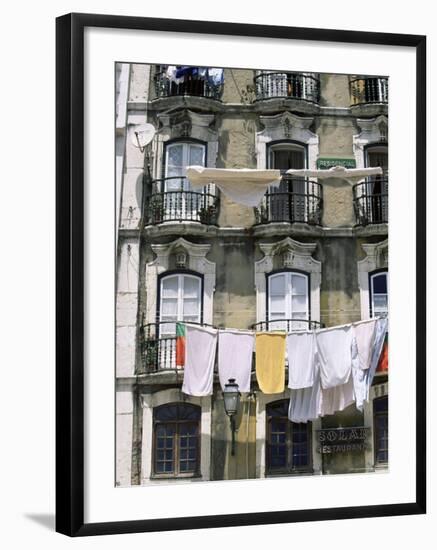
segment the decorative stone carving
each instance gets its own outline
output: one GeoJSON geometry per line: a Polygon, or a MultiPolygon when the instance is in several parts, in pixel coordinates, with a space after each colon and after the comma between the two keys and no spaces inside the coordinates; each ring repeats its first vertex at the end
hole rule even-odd
{"type": "Polygon", "coordinates": [[[388,251],[388,239],[374,244],[363,244],[362,247],[367,256],[358,262],[358,282],[360,290],[361,312],[361,319],[368,319],[370,315],[369,276],[369,273],[379,269],[388,269],[388,260],[389,256],[388,251]]]}
{"type": "Polygon", "coordinates": [[[267,144],[272,141],[292,140],[303,144],[307,146],[308,158],[308,169],[316,169],[316,162],[318,154],[319,144],[319,137],[309,130],[314,121],[313,117],[301,117],[287,111],[276,115],[268,116],[260,116],[260,122],[263,127],[261,131],[256,133],[257,167],[263,169],[267,167],[267,144]]]}
{"type": "Polygon", "coordinates": [[[218,132],[214,129],[215,114],[208,114],[196,113],[188,109],[184,109],[170,113],[161,113],[157,115],[159,127],[159,131],[152,143],[153,163],[153,175],[157,178],[163,177],[162,170],[163,163],[164,143],[171,140],[179,138],[195,139],[207,143],[207,154],[206,165],[210,167],[216,167],[218,148],[218,132]]]}
{"type": "Polygon", "coordinates": [[[363,168],[365,165],[364,150],[366,146],[372,143],[383,143],[387,142],[388,124],[387,116],[381,115],[372,119],[357,119],[357,123],[361,131],[359,134],[353,136],[353,149],[356,161],[357,168],[363,168]]]}
{"type": "Polygon", "coordinates": [[[171,259],[172,255],[186,254],[186,268],[204,275],[204,286],[203,317],[205,323],[212,324],[213,314],[213,294],[215,289],[216,273],[216,264],[208,260],[206,256],[210,249],[211,244],[196,244],[188,241],[181,237],[171,243],[163,244],[152,244],[151,247],[156,256],[154,260],[146,265],[146,286],[147,298],[145,319],[147,324],[155,322],[157,306],[156,300],[157,294],[158,276],[171,268],[171,259]]]}
{"type": "Polygon", "coordinates": [[[317,247],[317,243],[301,243],[288,237],[278,242],[272,243],[259,243],[260,250],[264,253],[264,257],[255,263],[255,285],[257,296],[257,322],[266,321],[266,274],[278,269],[285,267],[288,269],[296,269],[308,273],[310,277],[310,289],[311,319],[315,321],[320,321],[320,296],[321,274],[321,262],[311,257],[317,247]],[[284,265],[284,258],[286,258],[287,266],[284,265]]]}

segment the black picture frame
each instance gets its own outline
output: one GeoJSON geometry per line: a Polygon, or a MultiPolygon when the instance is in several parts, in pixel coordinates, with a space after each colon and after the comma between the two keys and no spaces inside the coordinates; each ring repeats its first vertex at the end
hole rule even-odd
{"type": "Polygon", "coordinates": [[[56,337],[57,341],[56,366],[56,531],[71,536],[78,536],[235,526],[418,514],[426,513],[426,335],[426,235],[425,180],[426,138],[426,36],[291,27],[87,14],[68,14],[56,19],[56,125],[57,139],[56,152],[57,206],[56,269],[57,282],[56,297],[56,337]],[[84,31],[85,27],[96,27],[238,36],[369,44],[414,48],[416,53],[416,163],[416,328],[416,497],[415,501],[396,504],[207,516],[154,519],[100,523],[84,523],[84,231],[84,31]]]}

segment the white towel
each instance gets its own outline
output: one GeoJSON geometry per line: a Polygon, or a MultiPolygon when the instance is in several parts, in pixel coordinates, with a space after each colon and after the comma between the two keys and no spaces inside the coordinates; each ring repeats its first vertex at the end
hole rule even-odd
{"type": "Polygon", "coordinates": [[[316,335],[317,359],[319,363],[321,383],[323,389],[330,389],[347,383],[351,375],[352,361],[352,342],[353,334],[351,325],[319,330],[316,335]]]}
{"type": "Polygon", "coordinates": [[[241,392],[250,392],[251,372],[255,339],[255,333],[252,331],[242,331],[229,329],[219,330],[218,339],[218,371],[222,390],[230,378],[234,378],[241,392]]]}
{"type": "Polygon", "coordinates": [[[297,423],[305,423],[316,419],[320,416],[321,410],[321,390],[319,377],[316,373],[313,386],[301,389],[291,389],[290,394],[290,398],[288,414],[290,421],[297,423]]]}
{"type": "Polygon", "coordinates": [[[188,395],[197,396],[205,396],[212,395],[214,367],[216,353],[217,335],[217,330],[211,328],[186,324],[186,339],[184,376],[182,388],[182,392],[188,395]]]}
{"type": "Polygon", "coordinates": [[[288,370],[289,375],[288,386],[291,389],[300,389],[312,387],[314,382],[315,358],[315,334],[312,332],[298,332],[287,335],[287,342],[288,370]]]}
{"type": "Polygon", "coordinates": [[[270,186],[278,186],[282,178],[279,170],[236,169],[225,169],[207,168],[200,166],[189,166],[186,171],[186,175],[190,182],[193,190],[199,190],[211,183],[215,183],[225,195],[235,202],[250,207],[258,207],[269,187],[270,186]]]}
{"type": "Polygon", "coordinates": [[[321,416],[330,415],[343,410],[355,401],[354,389],[352,375],[350,375],[348,381],[344,384],[327,389],[321,389],[321,416]]]}
{"type": "Polygon", "coordinates": [[[357,347],[358,360],[357,367],[363,370],[366,370],[370,367],[373,345],[375,339],[376,319],[370,319],[370,320],[353,325],[353,332],[357,347]]]}

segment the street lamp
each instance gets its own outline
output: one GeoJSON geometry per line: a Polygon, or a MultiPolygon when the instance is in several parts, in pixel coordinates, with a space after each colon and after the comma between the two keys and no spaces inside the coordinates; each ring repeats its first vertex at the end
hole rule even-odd
{"type": "Polygon", "coordinates": [[[231,455],[234,456],[235,454],[235,415],[237,414],[239,407],[241,394],[240,394],[238,385],[233,378],[230,378],[224,388],[223,393],[225,413],[230,417],[232,438],[231,455]]]}

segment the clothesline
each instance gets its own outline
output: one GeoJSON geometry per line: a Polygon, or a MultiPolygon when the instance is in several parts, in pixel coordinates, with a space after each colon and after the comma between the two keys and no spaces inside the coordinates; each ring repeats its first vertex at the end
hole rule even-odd
{"type": "Polygon", "coordinates": [[[233,329],[219,329],[186,323],[177,323],[176,360],[178,366],[184,367],[183,392],[198,397],[211,395],[213,390],[214,366],[217,358],[219,378],[222,389],[230,378],[235,379],[242,393],[250,392],[253,355],[255,351],[255,369],[258,386],[263,393],[270,394],[284,393],[285,387],[285,368],[288,363],[290,397],[289,418],[294,422],[305,422],[342,410],[354,402],[358,410],[363,410],[364,402],[369,400],[370,387],[386,346],[388,319],[383,317],[328,328],[287,333],[283,331],[268,332],[233,329]]]}
{"type": "MultiPolygon", "coordinates": [[[[278,187],[282,178],[281,170],[267,169],[241,169],[211,168],[193,165],[187,167],[186,174],[194,190],[199,190],[211,183],[215,183],[223,193],[235,202],[250,207],[258,207],[268,189],[272,187],[278,187]]],[[[342,178],[352,184],[372,175],[381,175],[384,171],[379,167],[374,167],[354,169],[350,169],[339,166],[335,166],[327,170],[288,169],[285,174],[303,177],[313,177],[322,179],[329,178],[342,178]]]]}

